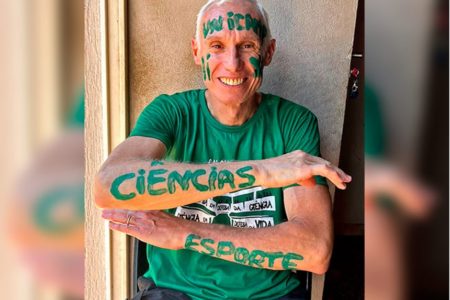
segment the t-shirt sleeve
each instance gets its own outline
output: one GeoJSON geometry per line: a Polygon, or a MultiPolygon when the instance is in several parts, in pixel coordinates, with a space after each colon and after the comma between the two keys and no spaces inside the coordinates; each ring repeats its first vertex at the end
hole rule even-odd
{"type": "MultiPolygon", "coordinates": [[[[284,133],[285,143],[287,153],[297,150],[303,151],[311,155],[317,156],[321,156],[320,149],[320,136],[317,118],[311,111],[299,105],[291,104],[287,110],[282,124],[284,133]]],[[[326,179],[321,176],[315,176],[316,183],[322,185],[327,185],[326,179]]]]}
{"type": "Polygon", "coordinates": [[[135,125],[130,134],[130,136],[140,136],[154,138],[163,142],[168,150],[171,148],[174,142],[177,117],[179,111],[173,100],[168,95],[161,95],[156,98],[148,105],[145,108],[139,116],[135,125]]]}

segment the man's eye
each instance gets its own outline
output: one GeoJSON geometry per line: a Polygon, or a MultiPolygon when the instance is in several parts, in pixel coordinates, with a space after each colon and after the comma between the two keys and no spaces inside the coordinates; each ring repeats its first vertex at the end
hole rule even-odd
{"type": "Polygon", "coordinates": [[[210,47],[214,49],[221,49],[222,47],[222,45],[218,44],[212,44],[210,47]]]}
{"type": "Polygon", "coordinates": [[[244,49],[253,49],[255,48],[253,44],[249,43],[245,43],[247,44],[243,44],[241,47],[244,49]]]}

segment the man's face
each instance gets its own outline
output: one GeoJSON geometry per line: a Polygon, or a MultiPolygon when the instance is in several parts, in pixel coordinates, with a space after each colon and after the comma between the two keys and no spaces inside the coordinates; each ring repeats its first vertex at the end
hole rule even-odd
{"type": "Polygon", "coordinates": [[[202,67],[203,78],[209,95],[225,104],[235,104],[242,103],[254,96],[262,82],[262,68],[270,63],[274,48],[274,41],[271,42],[267,50],[263,54],[262,41],[266,33],[266,29],[256,8],[247,3],[227,3],[222,5],[210,8],[205,14],[201,23],[199,44],[194,39],[192,45],[196,64],[202,67]]]}

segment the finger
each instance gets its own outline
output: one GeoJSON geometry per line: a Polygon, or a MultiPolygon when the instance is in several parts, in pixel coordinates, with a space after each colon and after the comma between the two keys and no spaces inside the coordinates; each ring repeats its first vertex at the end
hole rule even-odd
{"type": "Polygon", "coordinates": [[[132,211],[116,209],[106,209],[102,211],[102,217],[107,220],[117,223],[124,223],[126,222],[129,215],[133,215],[133,213],[132,211]]]}
{"type": "Polygon", "coordinates": [[[345,189],[346,187],[345,183],[344,183],[336,169],[336,168],[329,165],[313,165],[312,170],[314,175],[320,175],[329,179],[334,185],[340,189],[345,189]]]}
{"type": "Polygon", "coordinates": [[[125,224],[110,222],[109,223],[109,228],[112,230],[118,231],[124,233],[134,236],[138,235],[137,234],[137,227],[131,224],[128,226],[125,224]]]}
{"type": "Polygon", "coordinates": [[[320,157],[314,156],[310,156],[309,159],[309,161],[314,163],[315,164],[324,165],[329,167],[333,169],[338,173],[341,178],[342,181],[345,182],[351,182],[352,178],[351,176],[347,174],[342,170],[328,161],[320,157]]]}

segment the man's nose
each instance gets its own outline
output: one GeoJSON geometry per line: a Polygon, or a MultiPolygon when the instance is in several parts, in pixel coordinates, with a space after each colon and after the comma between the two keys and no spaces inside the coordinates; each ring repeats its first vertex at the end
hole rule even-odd
{"type": "Polygon", "coordinates": [[[233,72],[234,72],[238,71],[241,67],[242,62],[240,56],[239,50],[235,47],[228,49],[225,54],[226,55],[225,60],[225,67],[228,71],[233,72]]]}

